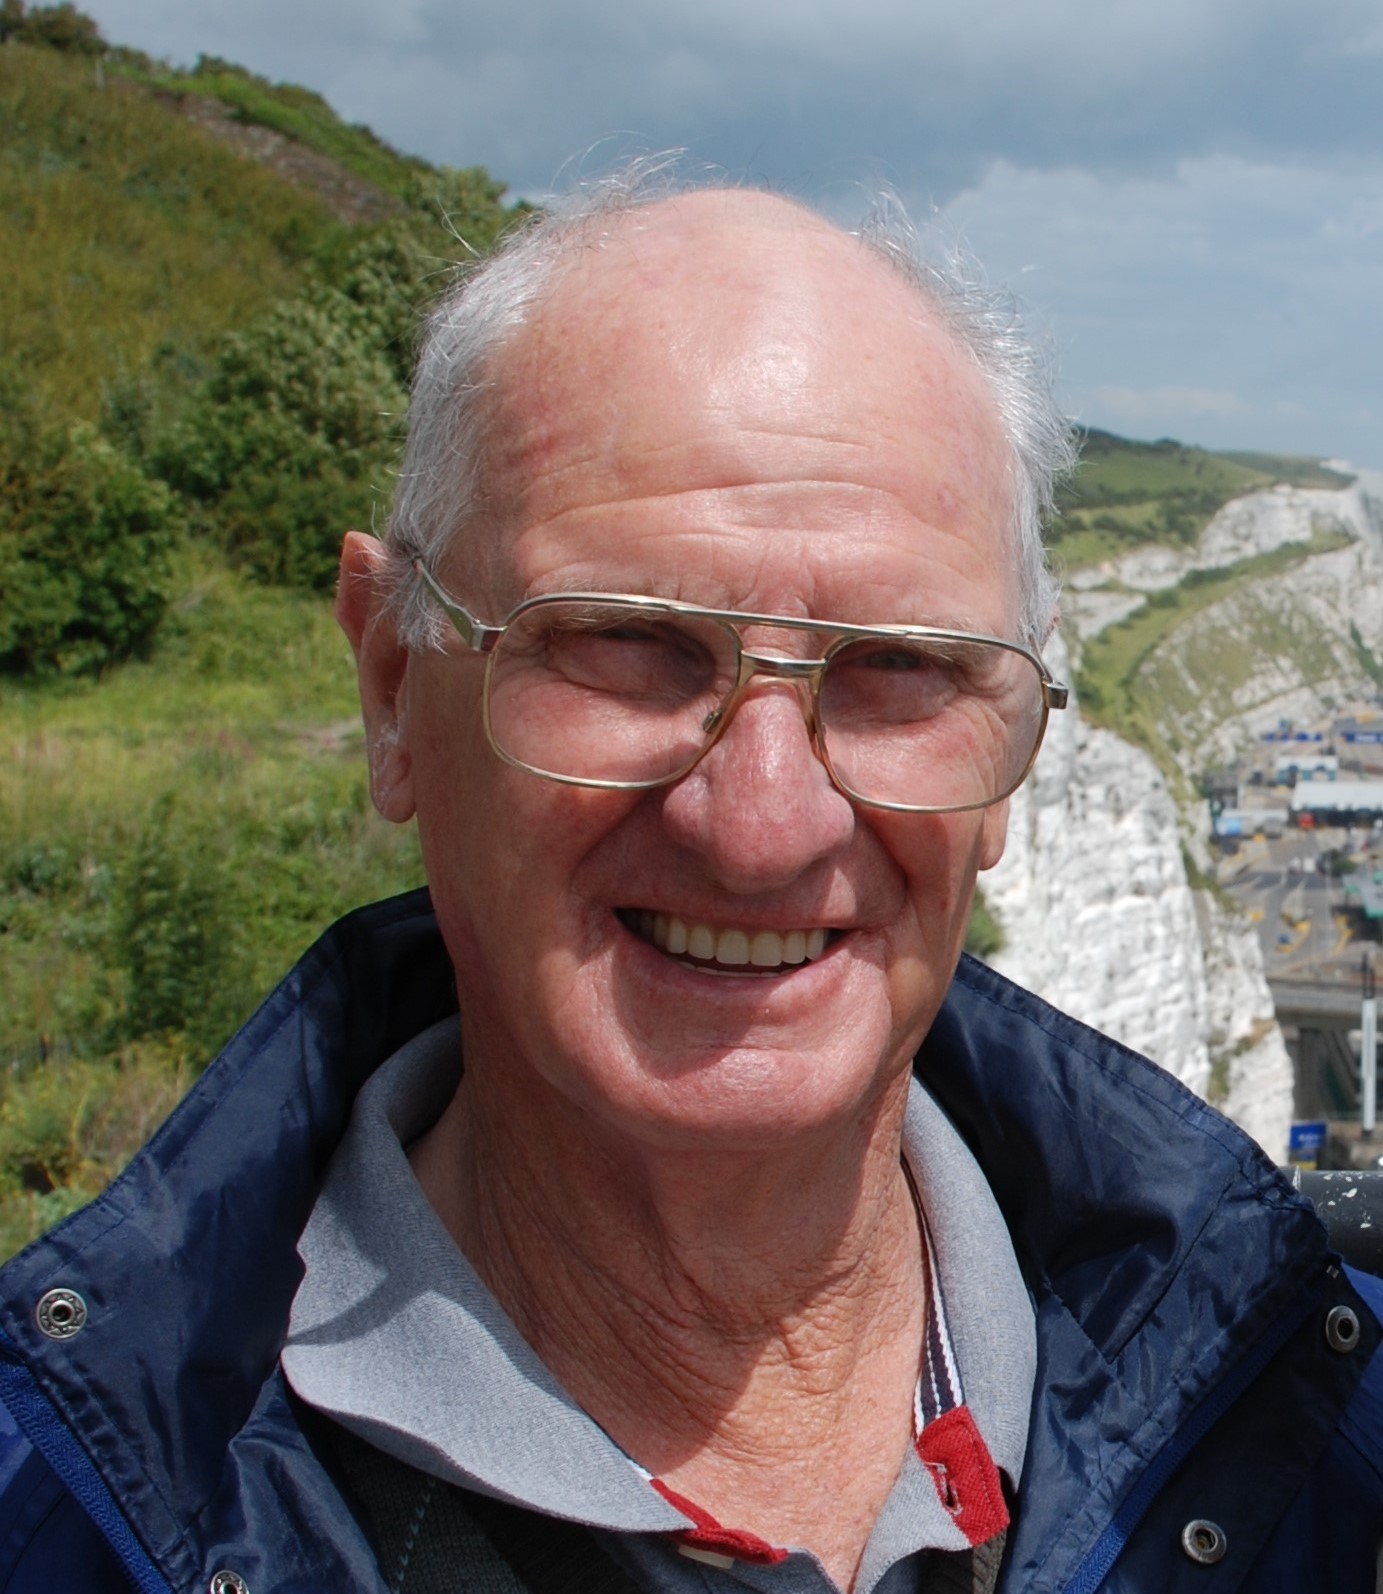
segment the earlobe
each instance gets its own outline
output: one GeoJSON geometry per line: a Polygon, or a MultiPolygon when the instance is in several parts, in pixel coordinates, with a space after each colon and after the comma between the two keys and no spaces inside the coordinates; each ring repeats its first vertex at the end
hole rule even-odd
{"type": "Polygon", "coordinates": [[[1009,814],[1009,800],[1004,800],[984,810],[981,823],[979,867],[981,871],[993,868],[1001,859],[1005,847],[1009,814]]]}
{"type": "Polygon", "coordinates": [[[414,813],[411,757],[407,732],[407,695],[410,653],[399,639],[383,576],[388,554],[378,539],[353,531],[346,534],[343,544],[334,614],[355,654],[370,773],[372,798],[379,812],[390,821],[405,823],[414,813]]]}

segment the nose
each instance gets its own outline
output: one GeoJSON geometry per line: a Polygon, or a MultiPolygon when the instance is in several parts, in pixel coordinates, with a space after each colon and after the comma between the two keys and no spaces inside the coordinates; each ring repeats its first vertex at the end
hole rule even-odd
{"type": "Polygon", "coordinates": [[[732,706],[730,719],[716,742],[688,774],[662,794],[662,821],[676,842],[701,856],[722,886],[741,895],[781,889],[848,844],[855,830],[853,804],[835,787],[814,748],[808,726],[809,700],[805,683],[758,681],[732,706]]]}

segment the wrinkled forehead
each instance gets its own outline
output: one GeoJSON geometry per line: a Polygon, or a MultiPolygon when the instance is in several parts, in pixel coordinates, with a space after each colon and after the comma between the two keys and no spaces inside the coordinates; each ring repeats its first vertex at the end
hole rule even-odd
{"type": "Polygon", "coordinates": [[[922,526],[966,520],[1007,539],[1011,512],[1011,453],[995,405],[976,363],[914,286],[861,242],[795,205],[760,195],[712,191],[623,215],[562,262],[545,295],[498,361],[486,470],[492,557],[502,565],[513,535],[524,526],[556,519],[587,502],[692,494],[730,485],[790,488],[809,475],[832,478],[843,491],[856,484],[908,505],[922,526]]]}

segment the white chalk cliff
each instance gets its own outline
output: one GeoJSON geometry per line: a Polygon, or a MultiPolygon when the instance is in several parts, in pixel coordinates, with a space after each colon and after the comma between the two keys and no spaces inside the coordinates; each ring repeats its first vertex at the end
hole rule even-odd
{"type": "MultiPolygon", "coordinates": [[[[1292,1066],[1275,1020],[1257,935],[1247,921],[1207,891],[1192,889],[1185,859],[1207,859],[1208,819],[1204,804],[1174,793],[1148,754],[1082,719],[1076,705],[1054,716],[1034,775],[1012,802],[1007,854],[981,885],[1006,940],[995,966],[1074,1015],[1154,1058],[1199,1093],[1216,1101],[1277,1160],[1284,1160],[1292,1105],[1292,1066]]],[[[1374,690],[1360,662],[1359,642],[1383,659],[1383,476],[1365,474],[1353,487],[1338,492],[1277,489],[1239,499],[1219,511],[1194,550],[1142,549],[1073,581],[1047,659],[1058,679],[1070,680],[1072,651],[1162,587],[1177,584],[1193,569],[1218,569],[1332,529],[1342,546],[1300,561],[1284,573],[1227,584],[1226,594],[1176,627],[1139,676],[1163,704],[1160,724],[1186,775],[1226,757],[1280,717],[1314,718],[1359,702],[1374,690]]]]}

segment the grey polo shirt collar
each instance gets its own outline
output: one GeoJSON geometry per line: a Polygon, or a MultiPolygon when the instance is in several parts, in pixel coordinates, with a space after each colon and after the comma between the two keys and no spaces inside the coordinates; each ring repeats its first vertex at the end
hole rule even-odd
{"type": "MultiPolygon", "coordinates": [[[[725,1576],[675,1556],[672,1535],[692,1525],[552,1378],[452,1241],[416,1181],[403,1149],[439,1117],[461,1075],[456,1021],[452,1018],[417,1037],[381,1067],[363,1088],[300,1243],[305,1275],[293,1305],[282,1367],[297,1395],[387,1453],[445,1480],[610,1533],[618,1556],[637,1571],[647,1557],[666,1562],[656,1586],[672,1586],[671,1572],[689,1588],[725,1586],[725,1576]]],[[[1035,1369],[1033,1312],[1001,1217],[980,1169],[943,1113],[914,1081],[904,1124],[904,1154],[922,1203],[949,1330],[948,1342],[970,1417],[1011,1489],[1019,1483],[1035,1369]]],[[[922,1548],[963,1549],[968,1542],[944,1506],[933,1474],[911,1449],[874,1530],[855,1584],[858,1594],[887,1594],[901,1561],[922,1548]]],[[[735,1579],[765,1589],[832,1588],[814,1558],[797,1551],[775,1565],[735,1564],[735,1579]]]]}

